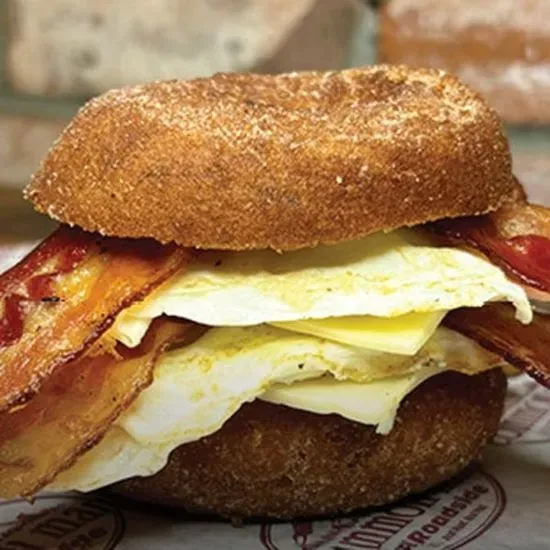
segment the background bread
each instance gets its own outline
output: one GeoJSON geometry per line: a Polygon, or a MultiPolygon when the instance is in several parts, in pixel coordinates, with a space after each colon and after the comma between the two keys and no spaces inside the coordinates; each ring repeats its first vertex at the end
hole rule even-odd
{"type": "Polygon", "coordinates": [[[496,433],[504,401],[506,381],[501,369],[497,369],[471,377],[451,371],[429,379],[406,398],[401,406],[395,428],[386,436],[376,435],[374,429],[334,415],[319,415],[258,401],[245,405],[215,434],[174,450],[166,469],[151,477],[130,479],[112,487],[114,492],[142,500],[235,518],[252,516],[282,518],[331,514],[374,505],[381,505],[424,490],[456,474],[479,456],[485,444],[496,433]]]}
{"type": "Polygon", "coordinates": [[[441,68],[457,75],[482,94],[508,123],[550,123],[550,73],[548,69],[550,61],[550,4],[547,0],[492,0],[486,3],[475,0],[388,0],[382,4],[379,34],[379,57],[382,62],[441,68]]]}
{"type": "Polygon", "coordinates": [[[293,249],[355,238],[380,230],[387,230],[446,217],[484,213],[496,209],[513,189],[508,146],[497,115],[474,93],[454,78],[439,71],[380,66],[332,73],[298,73],[274,76],[247,74],[220,74],[210,78],[184,82],[171,81],[112,91],[90,102],[66,129],[34,177],[26,193],[37,209],[60,221],[109,235],[129,237],[152,237],[162,242],[174,241],[183,246],[239,249],[256,248],[293,249]]]}

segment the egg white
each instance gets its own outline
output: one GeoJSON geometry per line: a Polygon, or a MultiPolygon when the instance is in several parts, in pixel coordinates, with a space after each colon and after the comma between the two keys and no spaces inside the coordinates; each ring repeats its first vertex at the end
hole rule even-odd
{"type": "MultiPolygon", "coordinates": [[[[353,399],[357,403],[357,387],[353,388],[353,396],[347,394],[345,386],[339,387],[340,381],[354,381],[365,385],[365,405],[363,413],[366,423],[382,426],[380,431],[386,432],[390,429],[399,403],[404,395],[426,378],[450,368],[472,373],[496,366],[500,360],[470,340],[445,328],[439,328],[419,354],[413,357],[385,353],[341,344],[268,326],[219,328],[210,330],[198,340],[186,347],[165,353],[160,359],[154,374],[154,381],[118,419],[100,443],[87,452],[69,469],[61,474],[49,488],[56,490],[75,489],[89,491],[134,476],[151,475],[163,468],[171,451],[180,445],[205,437],[217,431],[245,403],[261,397],[271,389],[290,384],[299,388],[300,382],[330,375],[334,389],[329,410],[356,420],[362,409],[359,405],[349,408],[353,399]],[[377,388],[368,388],[372,382],[377,388]]],[[[304,398],[298,394],[297,408],[304,408],[304,398]]],[[[320,413],[318,398],[313,412],[320,413]]]]}
{"type": "Polygon", "coordinates": [[[184,318],[209,326],[251,326],[259,324],[358,315],[370,315],[380,317],[396,317],[412,312],[446,311],[462,307],[479,307],[490,301],[509,301],[516,307],[518,319],[527,323],[533,318],[527,295],[520,286],[508,280],[501,270],[482,258],[463,250],[420,245],[404,231],[385,234],[379,233],[355,241],[280,254],[273,251],[222,252],[202,251],[185,267],[148,298],[121,313],[112,329],[112,335],[129,346],[137,346],[153,318],[164,314],[184,318]]]}

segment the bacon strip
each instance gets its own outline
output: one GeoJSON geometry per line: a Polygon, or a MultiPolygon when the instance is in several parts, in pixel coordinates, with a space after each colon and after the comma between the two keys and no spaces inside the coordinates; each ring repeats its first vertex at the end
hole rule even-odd
{"type": "Polygon", "coordinates": [[[119,343],[116,357],[108,353],[93,357],[85,356],[53,374],[47,381],[34,399],[13,411],[7,411],[0,415],[0,498],[9,498],[32,495],[52,480],[56,474],[72,465],[79,456],[100,440],[114,421],[152,381],[154,366],[159,355],[167,346],[190,338],[197,329],[196,325],[160,317],[153,324],[139,347],[131,350],[119,343]]]}
{"type": "Polygon", "coordinates": [[[448,327],[476,341],[483,347],[501,356],[509,363],[526,372],[543,385],[550,388],[550,316],[535,315],[533,321],[528,325],[523,325],[515,319],[514,309],[507,304],[495,303],[481,308],[461,309],[450,312],[445,318],[443,323],[448,327]]]}
{"type": "Polygon", "coordinates": [[[550,300],[550,241],[550,209],[522,202],[506,206],[506,207],[492,214],[485,216],[440,221],[429,225],[429,229],[445,241],[457,246],[465,246],[478,250],[506,272],[509,277],[533,290],[530,294],[533,298],[550,300]]]}
{"type": "MultiPolygon", "coordinates": [[[[485,216],[447,220],[429,224],[428,228],[444,242],[457,246],[465,246],[479,251],[495,264],[502,268],[509,277],[524,286],[537,311],[548,311],[546,304],[550,304],[550,208],[528,204],[521,196],[518,201],[507,205],[498,211],[485,216]]],[[[532,323],[526,326],[518,323],[511,308],[503,304],[494,304],[478,309],[464,309],[451,312],[445,317],[444,324],[476,341],[488,349],[504,357],[507,362],[525,371],[542,384],[550,388],[550,317],[536,314],[532,323]]]]}
{"type": "Polygon", "coordinates": [[[39,390],[44,381],[60,367],[77,359],[108,329],[119,311],[145,296],[182,266],[187,260],[189,252],[176,246],[166,246],[147,240],[110,239],[64,227],[57,231],[12,269],[0,277],[0,413],[27,400],[39,390]]]}

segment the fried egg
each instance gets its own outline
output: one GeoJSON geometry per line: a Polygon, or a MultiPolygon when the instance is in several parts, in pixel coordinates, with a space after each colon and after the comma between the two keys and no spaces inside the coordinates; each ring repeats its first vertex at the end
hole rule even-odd
{"type": "MultiPolygon", "coordinates": [[[[414,354],[435,329],[444,312],[461,307],[479,307],[490,301],[509,301],[515,306],[518,319],[523,322],[531,321],[532,313],[527,296],[520,286],[508,280],[500,269],[484,259],[467,251],[420,244],[404,230],[387,234],[378,233],[362,239],[280,254],[271,250],[238,252],[224,251],[199,251],[193,261],[146,299],[121,313],[113,326],[111,334],[126,345],[137,346],[153,318],[164,314],[184,318],[209,326],[252,326],[264,323],[284,323],[284,327],[293,330],[292,322],[303,322],[295,328],[304,332],[320,333],[314,321],[355,316],[370,316],[376,318],[397,318],[414,313],[427,315],[420,325],[431,327],[429,331],[423,329],[417,339],[403,350],[377,346],[381,339],[375,334],[364,339],[364,347],[414,354]]],[[[338,340],[338,336],[321,325],[322,337],[338,340]]],[[[397,331],[395,341],[401,340],[397,331]]],[[[356,338],[351,343],[360,345],[356,338]]]]}
{"type": "Polygon", "coordinates": [[[348,418],[378,427],[379,432],[387,432],[391,427],[399,404],[405,395],[424,380],[450,368],[473,373],[494,367],[500,360],[470,340],[445,328],[439,328],[415,357],[380,352],[341,344],[265,325],[251,327],[214,328],[205,333],[200,339],[185,347],[167,352],[160,358],[154,373],[154,381],[118,419],[98,445],[87,452],[69,469],[61,474],[49,488],[57,490],[75,489],[89,491],[134,476],[153,475],[165,465],[171,451],[179,446],[214,433],[245,403],[261,397],[318,413],[334,412],[348,418]],[[311,379],[323,379],[316,395],[315,386],[300,386],[311,379]],[[328,388],[331,400],[324,399],[328,388]],[[285,395],[285,387],[293,390],[285,395]]]}

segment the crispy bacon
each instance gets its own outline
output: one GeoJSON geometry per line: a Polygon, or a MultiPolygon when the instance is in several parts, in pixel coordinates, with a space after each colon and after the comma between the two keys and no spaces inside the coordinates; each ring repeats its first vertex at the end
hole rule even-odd
{"type": "MultiPolygon", "coordinates": [[[[538,312],[548,312],[550,300],[550,209],[540,206],[528,204],[522,196],[516,201],[489,215],[441,221],[428,225],[429,229],[445,243],[477,250],[505,271],[509,278],[523,285],[538,312]]],[[[451,312],[446,317],[444,323],[451,328],[475,340],[488,349],[502,356],[511,364],[525,371],[544,385],[550,387],[550,317],[536,314],[531,325],[522,325],[515,319],[512,308],[503,304],[494,304],[477,309],[463,309],[451,312]]]]}
{"type": "Polygon", "coordinates": [[[550,387],[550,316],[535,315],[533,321],[528,325],[521,324],[515,318],[514,309],[506,304],[496,303],[479,308],[468,308],[452,311],[444,318],[444,324],[450,328],[476,341],[485,348],[501,356],[509,363],[526,372],[546,387],[550,387]]]}
{"type": "Polygon", "coordinates": [[[152,325],[146,336],[138,348],[130,349],[118,344],[116,357],[109,353],[91,357],[87,355],[59,369],[47,380],[36,397],[27,403],[11,411],[5,411],[0,417],[0,497],[7,498],[32,495],[54,478],[56,474],[70,466],[82,453],[99,441],[114,421],[152,380],[152,375],[158,355],[168,346],[192,337],[197,330],[197,325],[160,317],[152,325]]]}
{"type": "Polygon", "coordinates": [[[457,246],[464,246],[478,250],[494,263],[503,269],[511,279],[515,280],[528,288],[532,297],[539,300],[544,299],[550,300],[550,251],[550,209],[520,202],[509,205],[490,215],[441,221],[428,225],[429,229],[445,241],[457,246]]]}
{"type": "Polygon", "coordinates": [[[165,246],[149,240],[110,239],[65,227],[58,230],[12,269],[0,277],[0,413],[27,400],[39,390],[44,381],[60,367],[77,359],[108,329],[119,311],[145,296],[182,266],[188,258],[188,251],[174,246],[165,246]]]}

